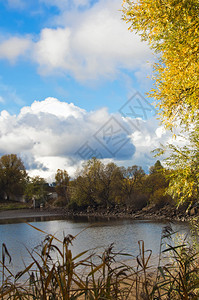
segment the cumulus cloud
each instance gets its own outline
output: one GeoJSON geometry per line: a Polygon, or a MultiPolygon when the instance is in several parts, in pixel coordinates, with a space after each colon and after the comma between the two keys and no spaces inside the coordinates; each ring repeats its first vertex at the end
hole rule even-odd
{"type": "Polygon", "coordinates": [[[26,54],[27,50],[29,50],[32,43],[30,39],[29,38],[17,37],[12,37],[8,39],[1,42],[0,45],[0,59],[6,59],[13,63],[14,63],[19,56],[24,55],[26,54]]]}
{"type": "Polygon", "coordinates": [[[45,166],[42,162],[38,162],[34,157],[34,156],[29,153],[25,151],[21,153],[21,157],[23,162],[26,169],[27,170],[30,172],[34,172],[36,171],[39,175],[39,172],[44,172],[48,171],[48,168],[46,167],[45,166]]]}
{"type": "Polygon", "coordinates": [[[0,154],[18,153],[24,161],[30,175],[40,175],[46,177],[52,176],[58,168],[67,169],[73,175],[76,169],[84,159],[88,159],[94,156],[106,160],[113,159],[116,163],[121,161],[126,165],[131,165],[135,164],[143,166],[145,170],[156,161],[152,157],[150,151],[159,146],[160,141],[165,141],[171,138],[170,134],[162,129],[154,118],[147,120],[139,120],[139,128],[135,129],[130,122],[119,114],[109,114],[106,107],[96,111],[88,112],[78,107],[71,103],[61,102],[54,98],[48,98],[43,101],[35,101],[31,106],[23,107],[18,115],[11,115],[5,110],[0,113],[0,154]]]}
{"type": "Polygon", "coordinates": [[[160,125],[158,120],[154,117],[151,118],[147,120],[139,120],[139,130],[135,130],[131,135],[131,141],[134,145],[136,147],[136,151],[133,157],[133,161],[134,161],[136,165],[139,165],[143,167],[146,172],[148,170],[150,166],[152,166],[157,158],[154,158],[152,151],[160,147],[160,143],[164,144],[168,142],[171,138],[171,136],[172,136],[170,132],[165,130],[163,126],[164,125],[160,125]]]}
{"type": "Polygon", "coordinates": [[[44,75],[57,71],[70,74],[80,81],[89,80],[95,80],[103,77],[112,79],[118,75],[122,69],[135,70],[140,69],[141,73],[145,61],[152,59],[151,53],[146,43],[141,42],[139,36],[128,31],[128,27],[121,19],[121,1],[116,0],[112,1],[106,1],[101,0],[87,10],[73,12],[73,19],[66,10],[57,19],[57,29],[47,28],[42,30],[39,40],[36,44],[34,50],[34,59],[40,66],[39,71],[44,75]]]}
{"type": "MultiPolygon", "coordinates": [[[[34,53],[35,59],[41,66],[45,66],[46,69],[45,72],[48,72],[54,69],[66,69],[67,67],[67,56],[69,56],[70,48],[70,35],[71,33],[69,28],[64,29],[60,28],[56,29],[44,28],[41,33],[40,40],[35,46],[35,51],[34,53]]],[[[42,67],[40,70],[42,71],[42,67]]]]}
{"type": "Polygon", "coordinates": [[[72,103],[60,102],[58,99],[50,97],[43,101],[34,101],[32,105],[31,106],[23,107],[21,110],[21,115],[23,116],[29,114],[36,115],[40,113],[48,113],[58,117],[68,118],[69,117],[74,117],[75,119],[80,118],[86,113],[86,111],[76,106],[72,103]]]}
{"type": "MultiPolygon", "coordinates": [[[[95,2],[84,0],[78,0],[68,1],[58,0],[54,1],[48,0],[41,0],[47,5],[57,6],[61,13],[48,22],[49,26],[42,29],[38,36],[31,40],[30,36],[20,37],[12,37],[8,39],[4,39],[0,44],[0,59],[7,59],[13,63],[20,56],[27,56],[37,64],[39,73],[42,75],[60,74],[73,76],[76,80],[81,81],[104,79],[112,80],[118,77],[122,73],[124,69],[136,72],[140,78],[145,71],[146,61],[152,60],[152,55],[147,44],[141,41],[139,36],[128,31],[128,26],[125,22],[121,20],[121,0],[102,0],[95,2]]],[[[18,2],[13,0],[13,3],[18,2]]]]}
{"type": "MultiPolygon", "coordinates": [[[[111,157],[111,153],[114,152],[114,145],[110,144],[107,149],[103,146],[108,143],[103,144],[103,137],[100,136],[103,130],[98,135],[98,141],[93,135],[104,126],[111,117],[105,108],[94,112],[87,112],[71,103],[61,102],[54,98],[48,98],[43,101],[35,101],[30,107],[23,107],[18,115],[11,115],[6,111],[2,111],[0,117],[0,153],[2,154],[15,152],[20,154],[25,158],[26,166],[31,172],[44,172],[47,174],[50,172],[55,172],[58,167],[61,167],[59,163],[54,163],[61,161],[63,169],[67,164],[68,168],[74,169],[83,158],[88,159],[90,156],[83,157],[82,147],[88,142],[90,147],[105,157],[111,157]],[[101,143],[99,141],[100,137],[101,143]]],[[[123,153],[118,155],[131,157],[134,150],[133,144],[127,143],[129,140],[127,131],[122,131],[121,137],[126,139],[124,144],[122,139],[123,153]]],[[[117,131],[118,127],[113,130],[117,131]]],[[[117,126],[117,124],[112,125],[117,126]]]]}

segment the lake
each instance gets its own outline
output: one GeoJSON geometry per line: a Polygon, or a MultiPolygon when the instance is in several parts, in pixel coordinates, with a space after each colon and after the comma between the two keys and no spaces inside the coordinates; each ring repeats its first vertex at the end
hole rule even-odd
{"type": "MultiPolygon", "coordinates": [[[[138,253],[138,240],[144,240],[145,244],[145,249],[151,249],[154,256],[158,254],[162,229],[167,223],[165,222],[145,221],[126,219],[110,219],[77,217],[75,218],[48,220],[36,219],[38,220],[30,223],[40,229],[55,236],[60,239],[69,234],[74,236],[80,233],[73,242],[72,251],[74,255],[89,249],[95,249],[98,253],[102,253],[104,248],[108,247],[113,242],[115,251],[122,251],[136,256],[138,253]]],[[[25,223],[20,223],[16,220],[12,220],[13,223],[5,224],[0,224],[0,243],[5,243],[9,252],[13,259],[12,267],[14,272],[16,272],[23,269],[23,260],[26,265],[31,261],[27,249],[31,250],[40,243],[44,239],[45,235],[25,223]]],[[[184,234],[189,233],[189,226],[185,223],[174,223],[172,226],[174,230],[184,234]]]]}

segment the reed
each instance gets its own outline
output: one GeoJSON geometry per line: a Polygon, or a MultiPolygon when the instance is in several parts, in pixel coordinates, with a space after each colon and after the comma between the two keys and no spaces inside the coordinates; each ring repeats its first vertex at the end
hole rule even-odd
{"type": "MultiPolygon", "coordinates": [[[[154,269],[151,264],[152,250],[145,250],[144,241],[138,241],[139,253],[136,258],[136,263],[134,267],[130,266],[126,263],[118,261],[118,256],[124,255],[125,258],[132,259],[131,255],[123,253],[118,253],[114,251],[114,245],[112,244],[100,255],[92,253],[88,250],[73,256],[71,249],[73,241],[77,236],[68,235],[61,240],[50,234],[46,236],[42,244],[31,252],[27,250],[31,258],[32,262],[21,271],[14,275],[9,269],[9,265],[11,258],[5,244],[2,245],[1,274],[2,280],[0,288],[0,295],[1,299],[38,299],[46,300],[61,299],[69,300],[78,299],[98,300],[109,299],[141,299],[145,300],[160,299],[199,299],[199,285],[198,254],[190,244],[185,240],[180,245],[173,245],[172,238],[173,233],[171,227],[167,226],[163,230],[160,243],[160,250],[158,262],[158,266],[154,269]],[[163,259],[166,255],[166,264],[163,259]],[[164,247],[166,241],[167,248],[164,247]]],[[[29,225],[42,232],[46,233],[31,225],[29,225]]]]}

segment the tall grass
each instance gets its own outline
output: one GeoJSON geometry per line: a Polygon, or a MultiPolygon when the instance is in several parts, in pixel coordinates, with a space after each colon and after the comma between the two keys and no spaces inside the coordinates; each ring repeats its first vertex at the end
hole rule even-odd
{"type": "Polygon", "coordinates": [[[152,254],[151,250],[145,250],[144,241],[138,241],[139,253],[135,260],[134,266],[130,266],[131,255],[125,254],[125,258],[130,259],[126,263],[118,261],[118,257],[122,254],[114,252],[114,248],[112,244],[100,255],[86,251],[82,252],[74,257],[71,250],[74,239],[78,236],[67,235],[62,241],[51,235],[47,235],[40,248],[35,248],[33,252],[29,252],[32,262],[21,271],[16,274],[12,273],[9,268],[9,264],[11,257],[4,243],[2,247],[1,272],[2,281],[0,287],[0,295],[1,299],[40,299],[44,300],[51,299],[90,299],[94,300],[113,299],[186,299],[199,299],[199,286],[198,253],[185,240],[179,245],[174,244],[172,238],[173,233],[171,227],[167,226],[162,232],[158,262],[158,266],[154,268],[151,261],[152,254]],[[167,241],[167,248],[165,248],[165,241],[167,241]],[[166,261],[162,259],[166,257],[166,261]]]}

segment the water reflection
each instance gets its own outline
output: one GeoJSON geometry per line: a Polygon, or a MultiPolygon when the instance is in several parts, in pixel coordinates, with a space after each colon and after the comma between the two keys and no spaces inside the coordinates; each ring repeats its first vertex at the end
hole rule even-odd
{"type": "Polygon", "coordinates": [[[1,219],[0,220],[0,225],[3,224],[13,224],[20,223],[37,222],[49,221],[56,220],[61,220],[64,218],[61,216],[38,216],[40,217],[35,217],[17,218],[1,219]]]}
{"type": "MultiPolygon", "coordinates": [[[[138,240],[144,240],[146,249],[151,249],[154,255],[158,254],[162,229],[167,224],[166,222],[136,221],[129,219],[110,219],[78,217],[63,219],[53,218],[39,217],[28,219],[28,222],[40,229],[48,233],[50,233],[61,239],[68,234],[75,236],[79,234],[73,243],[72,252],[75,255],[85,250],[91,249],[95,249],[99,254],[103,252],[104,248],[108,247],[112,243],[114,243],[115,251],[122,251],[136,256],[138,253],[138,240]]],[[[21,219],[17,219],[15,222],[3,224],[0,225],[0,242],[5,243],[13,259],[13,270],[14,272],[18,271],[24,267],[23,262],[24,260],[26,265],[31,262],[27,249],[31,250],[40,243],[44,239],[45,235],[29,226],[28,224],[20,223],[21,219]]],[[[185,233],[189,231],[188,225],[184,223],[176,223],[172,225],[174,230],[185,233]]]]}

